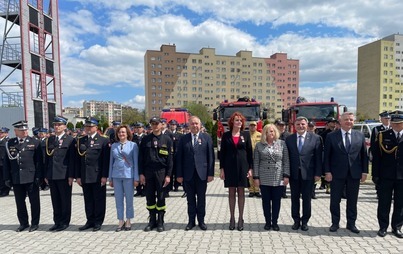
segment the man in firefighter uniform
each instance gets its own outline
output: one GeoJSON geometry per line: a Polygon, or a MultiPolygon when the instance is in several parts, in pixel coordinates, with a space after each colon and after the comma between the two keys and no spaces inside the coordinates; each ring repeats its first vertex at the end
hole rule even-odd
{"type": "Polygon", "coordinates": [[[76,166],[76,178],[77,182],[83,189],[86,217],[87,221],[85,225],[79,228],[80,231],[92,228],[94,232],[100,230],[105,218],[106,206],[106,185],[109,169],[109,159],[110,155],[109,140],[98,133],[98,126],[99,120],[90,116],[85,122],[85,128],[87,135],[82,137],[77,141],[78,163],[76,166]]]}
{"type": "Polygon", "coordinates": [[[71,216],[71,210],[72,204],[71,200],[72,194],[72,185],[75,172],[75,151],[76,140],[65,132],[66,126],[68,119],[61,116],[56,116],[53,121],[53,125],[55,130],[55,136],[52,136],[46,139],[45,148],[45,182],[49,184],[52,204],[53,208],[53,219],[55,224],[48,231],[61,231],[69,227],[71,216]]]}
{"type": "MultiPolygon", "coordinates": [[[[144,124],[140,122],[136,122],[133,126],[134,127],[134,131],[132,141],[136,143],[138,146],[139,148],[142,139],[146,136],[145,132],[144,131],[144,124]]],[[[133,195],[136,197],[140,196],[143,197],[145,196],[145,188],[143,184],[138,184],[138,186],[136,188],[136,193],[133,195]]]]}
{"type": "Polygon", "coordinates": [[[158,233],[164,231],[164,214],[166,209],[165,198],[166,188],[170,182],[170,177],[172,172],[173,162],[173,148],[172,139],[167,135],[162,134],[162,123],[159,117],[153,117],[150,121],[152,128],[152,133],[143,138],[139,150],[139,166],[140,182],[146,186],[146,193],[147,207],[150,215],[149,222],[144,231],[149,231],[155,228],[157,228],[158,233]],[[155,219],[158,213],[158,221],[155,219]]]}
{"type": "Polygon", "coordinates": [[[27,207],[26,207],[25,199],[28,195],[31,206],[31,226],[29,230],[31,232],[37,230],[40,218],[40,204],[39,187],[40,183],[43,178],[43,159],[42,152],[39,141],[33,138],[28,136],[28,126],[27,121],[22,120],[13,124],[16,137],[9,140],[6,144],[6,151],[7,155],[4,161],[4,176],[5,184],[9,187],[13,186],[17,210],[17,215],[20,225],[16,231],[20,232],[29,227],[27,207]]]}
{"type": "MultiPolygon", "coordinates": [[[[257,122],[255,121],[251,121],[249,124],[249,131],[252,143],[252,149],[254,150],[255,147],[258,142],[260,142],[261,138],[261,134],[258,130],[257,132],[257,122]]],[[[249,197],[255,197],[253,196],[260,197],[261,197],[259,186],[256,185],[253,178],[249,178],[249,185],[250,183],[249,192],[249,197]]]]}
{"type": "Polygon", "coordinates": [[[372,166],[372,175],[374,183],[377,185],[378,203],[377,215],[379,226],[378,236],[383,237],[387,234],[387,229],[389,225],[389,217],[392,200],[393,200],[393,211],[391,225],[393,234],[399,238],[403,238],[403,233],[401,229],[403,222],[403,137],[403,111],[397,111],[392,113],[391,120],[392,129],[379,132],[375,141],[371,146],[371,150],[373,155],[372,166]]]}
{"type": "Polygon", "coordinates": [[[6,149],[5,147],[6,143],[9,139],[8,135],[9,129],[5,127],[1,127],[0,130],[0,197],[4,197],[9,195],[10,189],[10,187],[6,186],[5,183],[3,174],[3,162],[6,156],[7,156],[6,149]]]}

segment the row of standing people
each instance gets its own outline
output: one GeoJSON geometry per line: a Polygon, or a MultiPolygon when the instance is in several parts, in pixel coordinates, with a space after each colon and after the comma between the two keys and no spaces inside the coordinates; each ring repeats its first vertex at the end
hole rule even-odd
{"type": "MultiPolygon", "coordinates": [[[[345,189],[347,204],[346,215],[347,223],[346,228],[355,234],[360,232],[356,225],[357,215],[357,205],[360,183],[366,180],[368,172],[368,159],[364,135],[360,132],[352,129],[354,122],[354,113],[344,112],[340,119],[340,129],[327,133],[324,145],[321,137],[307,130],[308,120],[304,117],[298,117],[295,123],[296,133],[290,135],[284,141],[280,139],[280,133],[275,125],[269,124],[264,127],[261,136],[261,141],[257,144],[253,151],[251,139],[248,132],[242,131],[245,127],[245,118],[239,113],[234,113],[229,122],[230,131],[224,134],[222,139],[220,157],[221,178],[229,189],[230,220],[229,229],[233,230],[235,226],[235,198],[237,192],[239,213],[237,230],[243,230],[244,189],[247,185],[247,178],[252,175],[256,185],[260,187],[264,214],[266,221],[264,229],[279,231],[278,220],[284,186],[290,183],[291,193],[291,212],[294,223],[291,229],[305,231],[309,230],[308,222],[311,216],[311,208],[312,186],[323,174],[331,186],[330,201],[331,225],[328,231],[335,232],[340,228],[340,203],[345,189]],[[300,197],[302,197],[302,217],[300,211],[300,197]]],[[[375,177],[383,177],[383,186],[380,190],[378,209],[378,221],[380,228],[378,235],[385,236],[389,223],[389,212],[394,190],[394,212],[392,218],[392,233],[399,238],[403,237],[401,230],[402,222],[402,170],[399,165],[401,159],[398,147],[400,143],[391,143],[396,133],[403,129],[403,114],[398,112],[392,116],[393,129],[395,133],[391,130],[373,144],[374,164],[373,168],[375,177]]]]}
{"type": "MultiPolygon", "coordinates": [[[[345,112],[341,118],[341,130],[330,134],[325,142],[323,171],[322,167],[322,145],[319,136],[306,132],[307,118],[297,118],[296,125],[297,133],[287,138],[285,142],[279,139],[280,134],[274,125],[268,125],[264,127],[261,140],[253,153],[250,137],[247,133],[242,131],[245,125],[245,118],[237,112],[229,121],[230,131],[223,136],[221,147],[220,166],[220,176],[224,181],[224,185],[229,188],[230,222],[229,229],[235,229],[235,202],[237,193],[239,211],[238,230],[243,230],[244,189],[247,185],[247,178],[253,175],[254,183],[261,187],[263,208],[266,220],[265,229],[280,230],[277,223],[283,186],[290,181],[292,202],[293,229],[308,230],[308,222],[311,214],[310,199],[313,182],[324,172],[332,187],[330,209],[332,217],[331,232],[338,231],[340,216],[340,202],[344,185],[347,189],[347,229],[355,233],[360,233],[355,224],[357,216],[357,200],[360,180],[365,181],[368,168],[364,140],[362,134],[351,130],[354,122],[354,114],[345,112]],[[300,208],[299,199],[301,194],[303,202],[302,218],[299,213],[300,208]]],[[[149,231],[156,227],[159,231],[163,231],[163,220],[165,211],[164,188],[169,184],[172,166],[172,140],[161,134],[161,120],[157,118],[150,119],[154,134],[146,136],[149,140],[140,144],[138,174],[136,174],[135,160],[137,156],[133,156],[133,166],[126,162],[128,157],[110,152],[110,163],[102,163],[99,156],[95,161],[86,161],[91,149],[98,150],[109,146],[97,142],[96,129],[97,121],[91,118],[86,123],[89,135],[78,140],[76,146],[78,155],[85,158],[78,164],[84,164],[84,168],[97,168],[96,173],[100,171],[100,164],[109,165],[109,171],[113,169],[115,157],[120,159],[120,163],[131,168],[133,187],[140,182],[147,185],[147,208],[150,212],[150,220],[145,230],[149,231]],[[91,136],[93,127],[95,136],[91,136]]],[[[191,194],[188,198],[188,208],[189,220],[186,231],[194,227],[196,217],[202,230],[208,229],[204,221],[205,211],[205,193],[208,181],[213,180],[214,168],[214,155],[210,136],[200,132],[200,119],[192,116],[190,124],[194,127],[191,134],[179,142],[176,155],[178,181],[183,182],[191,194]]],[[[70,186],[70,199],[73,176],[77,178],[77,183],[83,187],[87,222],[80,230],[91,228],[95,231],[100,229],[105,213],[104,202],[97,202],[105,199],[106,178],[109,173],[111,183],[116,188],[115,180],[121,177],[113,177],[113,172],[104,172],[96,177],[94,185],[90,183],[90,175],[83,181],[81,173],[88,174],[85,170],[75,170],[75,175],[68,173],[68,181],[60,180],[70,186]]],[[[27,122],[15,123],[17,138],[11,142],[12,147],[7,147],[9,160],[20,162],[24,157],[23,149],[17,147],[17,141],[21,144],[27,143],[27,150],[34,150],[35,144],[30,144],[18,135],[20,130],[25,135],[27,128],[27,122]]],[[[31,202],[38,200],[35,185],[40,177],[39,172],[33,179],[32,183],[12,179],[14,186],[21,185],[24,199],[27,192],[31,202]]],[[[16,193],[16,200],[20,226],[16,231],[21,231],[28,227],[26,209],[20,209],[22,196],[16,193]]],[[[65,141],[60,142],[56,134],[54,141],[48,139],[47,156],[50,157],[62,147],[65,141]]],[[[119,142],[111,147],[123,151],[126,139],[120,139],[121,135],[125,136],[129,131],[126,127],[118,130],[119,142]]],[[[393,233],[400,238],[401,218],[396,217],[392,222],[393,233]]],[[[119,215],[118,198],[123,210],[123,199],[116,196],[119,224],[117,231],[130,228],[130,224],[121,225],[122,221],[119,215]]],[[[39,222],[38,209],[33,209],[31,232],[36,230],[39,222]]],[[[56,219],[56,212],[52,197],[55,224],[51,230],[62,230],[69,224],[57,224],[56,219]]],[[[57,116],[54,121],[55,127],[64,125],[68,120],[57,116]]],[[[46,181],[55,181],[54,177],[46,174],[46,181]]],[[[396,115],[395,122],[399,121],[401,115],[396,115]]],[[[57,187],[51,185],[51,194],[57,187]]],[[[126,210],[127,217],[131,217],[131,212],[126,210]]],[[[126,203],[126,209],[130,209],[130,205],[126,203]]]]}

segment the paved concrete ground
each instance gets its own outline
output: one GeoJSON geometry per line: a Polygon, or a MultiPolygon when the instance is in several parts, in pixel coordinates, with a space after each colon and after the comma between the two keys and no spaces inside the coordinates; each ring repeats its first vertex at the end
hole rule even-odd
{"type": "Polygon", "coordinates": [[[46,231],[53,225],[50,197],[49,191],[41,191],[41,198],[42,209],[40,226],[38,231],[30,233],[26,231],[19,233],[14,232],[18,225],[13,192],[9,197],[0,198],[0,244],[2,253],[87,253],[91,252],[102,253],[281,253],[403,253],[403,241],[395,237],[389,233],[384,239],[376,236],[378,228],[376,217],[377,202],[373,185],[368,183],[361,186],[357,226],[362,231],[358,236],[345,229],[345,201],[342,201],[342,214],[341,229],[336,233],[331,233],[327,230],[330,225],[329,196],[322,190],[318,190],[318,199],[313,201],[313,213],[309,224],[311,229],[307,232],[291,230],[292,221],[290,213],[290,199],[283,199],[279,222],[280,232],[264,231],[264,219],[261,206],[261,199],[246,197],[245,216],[245,228],[242,232],[228,230],[229,214],[226,190],[221,179],[217,178],[208,185],[206,222],[208,227],[208,231],[203,231],[196,227],[193,231],[184,231],[187,221],[186,199],[181,198],[182,191],[172,192],[171,197],[167,199],[166,231],[161,233],[154,231],[145,233],[143,229],[147,223],[148,212],[145,208],[145,198],[135,198],[135,217],[132,230],[127,232],[114,232],[117,222],[114,202],[114,198],[109,194],[113,191],[108,188],[107,207],[107,215],[101,231],[95,232],[89,231],[79,232],[77,228],[85,223],[84,205],[80,187],[75,184],[73,190],[73,205],[71,226],[63,232],[52,232],[46,231]]]}

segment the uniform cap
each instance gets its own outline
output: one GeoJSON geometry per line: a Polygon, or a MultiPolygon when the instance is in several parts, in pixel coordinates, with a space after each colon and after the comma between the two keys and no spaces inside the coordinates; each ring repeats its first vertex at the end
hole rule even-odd
{"type": "Polygon", "coordinates": [[[39,128],[38,127],[34,127],[30,130],[32,130],[33,135],[37,135],[39,131],[39,128]]]}
{"type": "Polygon", "coordinates": [[[85,126],[89,127],[98,126],[99,122],[99,120],[93,117],[88,117],[85,121],[85,126]]]}
{"type": "Polygon", "coordinates": [[[6,127],[1,127],[0,130],[1,133],[8,133],[9,131],[10,130],[6,127]]]}
{"type": "Polygon", "coordinates": [[[316,123],[315,125],[315,122],[311,121],[309,123],[308,121],[308,126],[311,127],[315,127],[316,123]]]}
{"type": "Polygon", "coordinates": [[[326,119],[327,121],[327,123],[333,122],[337,122],[337,121],[334,117],[331,117],[326,119]]]}
{"type": "Polygon", "coordinates": [[[24,120],[22,120],[17,122],[13,124],[12,124],[15,129],[22,130],[28,130],[28,122],[24,120]]]}
{"type": "Polygon", "coordinates": [[[387,111],[385,111],[379,114],[379,116],[383,118],[386,118],[390,119],[391,117],[389,112],[387,111]]]}
{"type": "Polygon", "coordinates": [[[283,120],[279,119],[275,121],[275,125],[285,125],[285,122],[283,120]]]}
{"type": "Polygon", "coordinates": [[[112,121],[112,125],[115,126],[120,126],[121,124],[121,122],[119,121],[112,121]]]}
{"type": "Polygon", "coordinates": [[[162,119],[161,119],[158,117],[152,117],[149,122],[150,124],[154,122],[158,123],[162,123],[162,119]]]}
{"type": "Polygon", "coordinates": [[[38,131],[40,133],[47,133],[48,131],[48,129],[44,128],[39,128],[38,131]]]}
{"type": "Polygon", "coordinates": [[[394,123],[402,123],[403,121],[403,111],[398,111],[400,110],[393,112],[391,114],[391,122],[394,123]]]}
{"type": "Polygon", "coordinates": [[[60,124],[66,125],[68,120],[68,119],[62,116],[55,116],[53,122],[53,124],[58,123],[62,123],[60,124]]]}
{"type": "Polygon", "coordinates": [[[173,119],[169,121],[169,124],[172,125],[178,125],[178,122],[174,119],[173,119]]]}
{"type": "Polygon", "coordinates": [[[167,121],[167,119],[163,118],[160,119],[161,123],[166,123],[167,121]]]}

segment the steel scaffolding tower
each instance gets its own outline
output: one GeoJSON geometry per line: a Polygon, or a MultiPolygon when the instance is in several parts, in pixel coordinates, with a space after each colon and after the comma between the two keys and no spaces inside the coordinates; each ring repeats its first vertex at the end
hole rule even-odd
{"type": "Polygon", "coordinates": [[[59,42],[58,0],[0,0],[0,17],[4,19],[0,23],[4,23],[2,42],[0,46],[0,93],[2,93],[2,108],[19,107],[23,108],[24,115],[30,126],[43,127],[49,127],[49,119],[62,112],[62,102],[59,42]]]}

